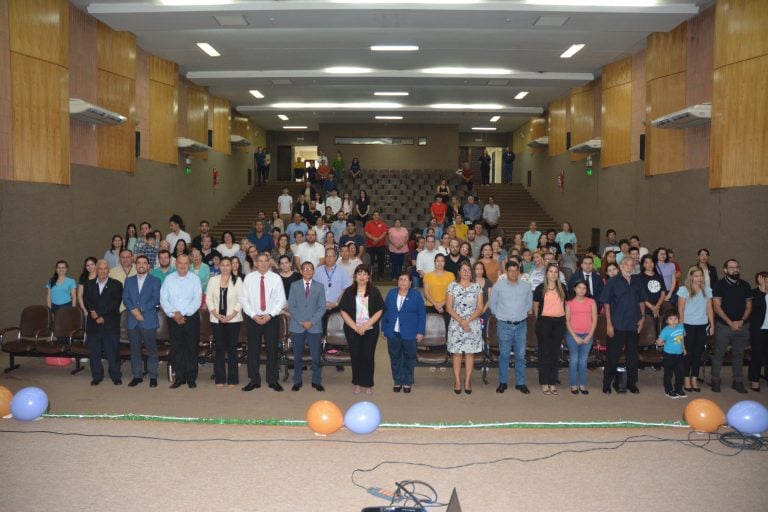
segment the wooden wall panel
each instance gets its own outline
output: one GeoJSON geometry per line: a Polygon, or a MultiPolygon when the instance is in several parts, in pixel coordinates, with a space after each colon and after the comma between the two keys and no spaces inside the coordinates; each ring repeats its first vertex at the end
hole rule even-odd
{"type": "Polygon", "coordinates": [[[135,79],[136,75],[136,57],[137,51],[135,35],[129,32],[119,31],[113,30],[103,23],[97,21],[97,64],[98,68],[125,77],[135,79]]]}
{"type": "MultiPolygon", "coordinates": [[[[715,10],[714,5],[689,21],[688,42],[686,53],[687,60],[686,71],[686,106],[712,101],[714,36],[714,26],[715,10]]],[[[705,125],[685,130],[685,169],[691,169],[707,168],[709,164],[711,125],[705,125]]]]}
{"type": "Polygon", "coordinates": [[[135,171],[135,142],[134,138],[135,120],[134,102],[135,92],[135,80],[105,71],[99,69],[98,76],[98,105],[126,116],[128,120],[123,124],[114,126],[97,126],[98,146],[98,166],[104,168],[131,172],[135,171]]]}
{"type": "Polygon", "coordinates": [[[547,120],[549,140],[548,155],[553,156],[566,152],[568,150],[566,144],[568,98],[562,98],[549,103],[547,120]]]}
{"type": "Polygon", "coordinates": [[[149,145],[149,159],[170,164],[178,164],[178,148],[176,139],[178,131],[177,121],[178,117],[177,92],[176,87],[163,83],[149,80],[150,104],[150,123],[151,127],[149,145]]]}
{"type": "Polygon", "coordinates": [[[636,162],[640,160],[640,136],[646,133],[645,121],[646,117],[646,84],[645,61],[645,52],[644,50],[632,56],[632,96],[631,100],[632,104],[630,136],[630,162],[636,162]]]}
{"type": "Polygon", "coordinates": [[[13,180],[47,183],[70,184],[70,168],[68,80],[70,75],[65,67],[24,55],[12,52],[11,57],[12,124],[13,162],[13,180]]]}
{"type": "Polygon", "coordinates": [[[136,129],[140,134],[140,153],[139,158],[150,160],[149,145],[151,129],[150,120],[150,94],[148,64],[149,54],[140,48],[137,49],[136,70],[136,97],[135,101],[136,115],[136,129]]]}
{"type": "Polygon", "coordinates": [[[163,59],[150,54],[148,58],[149,78],[151,80],[173,86],[177,85],[178,65],[174,62],[163,59]]]}
{"type": "Polygon", "coordinates": [[[209,101],[209,97],[206,88],[190,84],[187,88],[186,136],[191,139],[205,143],[207,140],[209,101]]]}
{"type": "Polygon", "coordinates": [[[602,90],[602,109],[601,124],[602,128],[601,135],[602,143],[600,163],[602,168],[628,163],[631,159],[631,130],[632,108],[632,83],[628,82],[621,85],[602,90]]]}
{"type": "Polygon", "coordinates": [[[654,128],[650,124],[651,120],[685,107],[685,73],[682,72],[656,79],[647,83],[646,97],[648,122],[647,127],[645,170],[646,175],[654,175],[685,170],[684,159],[685,134],[683,130],[663,129],[654,128]]]}
{"type": "Polygon", "coordinates": [[[213,149],[224,154],[231,154],[230,132],[231,126],[231,121],[230,102],[222,98],[212,97],[213,125],[213,149]]]}
{"type": "MultiPolygon", "coordinates": [[[[98,86],[97,51],[97,37],[96,20],[71,4],[70,9],[70,66],[69,97],[74,98],[79,98],[89,102],[98,104],[98,86]]],[[[77,121],[70,120],[70,129],[71,163],[93,166],[98,166],[98,140],[97,131],[94,125],[77,121]]]]}
{"type": "Polygon", "coordinates": [[[9,0],[9,19],[10,47],[11,51],[48,62],[67,67],[69,62],[69,2],[62,0],[9,0]]]}
{"type": "Polygon", "coordinates": [[[647,81],[685,71],[686,67],[686,49],[688,24],[684,22],[671,31],[664,33],[653,33],[647,38],[646,55],[646,75],[647,81]]]}
{"type": "Polygon", "coordinates": [[[10,60],[10,46],[8,30],[8,1],[0,0],[0,37],[0,179],[13,179],[12,132],[12,110],[10,60]]]}
{"type": "Polygon", "coordinates": [[[768,54],[768,3],[764,0],[718,0],[716,5],[715,32],[714,67],[718,68],[725,65],[768,54]]]}
{"type": "MultiPolygon", "coordinates": [[[[572,145],[584,142],[593,138],[595,134],[595,127],[594,112],[595,96],[594,83],[591,83],[587,86],[572,89],[570,98],[571,142],[572,145]]],[[[571,161],[582,160],[587,158],[588,154],[571,153],[571,161]]]]}
{"type": "Polygon", "coordinates": [[[606,89],[627,83],[632,80],[632,57],[627,57],[627,58],[611,63],[603,67],[602,72],[602,88],[606,89]]]}
{"type": "Polygon", "coordinates": [[[768,185],[768,97],[765,93],[765,84],[768,84],[768,55],[761,56],[719,68],[714,72],[714,92],[713,96],[710,188],[761,185],[768,185]]]}

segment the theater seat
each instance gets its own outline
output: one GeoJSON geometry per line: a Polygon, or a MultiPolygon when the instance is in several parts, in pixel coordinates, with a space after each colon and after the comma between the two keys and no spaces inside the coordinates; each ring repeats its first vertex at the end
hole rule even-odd
{"type": "Polygon", "coordinates": [[[322,356],[323,361],[331,365],[347,365],[351,364],[351,360],[348,343],[343,328],[343,319],[338,311],[337,312],[330,315],[328,321],[326,341],[322,356]]]}
{"type": "Polygon", "coordinates": [[[661,351],[657,349],[655,343],[657,338],[656,327],[656,320],[646,315],[644,319],[643,326],[639,335],[638,346],[638,360],[641,365],[657,367],[662,364],[663,356],[661,351]]]}
{"type": "Polygon", "coordinates": [[[0,344],[2,351],[9,354],[9,366],[4,370],[5,374],[19,367],[14,360],[15,356],[26,356],[33,355],[33,350],[39,336],[45,336],[49,329],[51,313],[48,307],[43,305],[33,305],[25,307],[22,311],[20,320],[18,326],[4,328],[0,333],[0,344]]]}
{"type": "Polygon", "coordinates": [[[35,352],[47,356],[59,356],[70,353],[71,345],[74,339],[82,340],[84,336],[83,325],[83,313],[81,309],[73,306],[59,308],[54,315],[53,326],[49,337],[39,338],[35,346],[35,352]]]}
{"type": "Polygon", "coordinates": [[[449,357],[446,344],[446,335],[444,319],[441,315],[434,313],[427,313],[426,318],[426,326],[424,338],[418,343],[417,358],[417,364],[423,366],[444,366],[447,364],[449,357]]]}

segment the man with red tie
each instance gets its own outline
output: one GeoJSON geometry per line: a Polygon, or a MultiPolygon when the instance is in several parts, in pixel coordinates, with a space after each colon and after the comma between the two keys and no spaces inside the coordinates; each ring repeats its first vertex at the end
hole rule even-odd
{"type": "Polygon", "coordinates": [[[242,311],[245,318],[247,330],[247,365],[249,381],[242,391],[250,391],[260,387],[261,383],[260,371],[260,351],[262,340],[266,348],[266,380],[269,387],[276,391],[284,391],[279,382],[278,351],[279,337],[279,315],[286,305],[285,291],[280,276],[270,270],[270,257],[268,253],[260,253],[256,260],[256,272],[251,272],[244,280],[241,298],[242,311]]]}

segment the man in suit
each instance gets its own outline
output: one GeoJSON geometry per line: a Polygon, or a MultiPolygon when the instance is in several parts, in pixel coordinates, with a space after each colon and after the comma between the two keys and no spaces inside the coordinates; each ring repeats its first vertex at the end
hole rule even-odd
{"type": "Polygon", "coordinates": [[[291,317],[289,329],[293,341],[294,359],[294,384],[291,391],[299,391],[302,386],[302,359],[305,343],[308,343],[312,360],[312,387],[319,391],[326,391],[322,385],[321,364],[320,360],[322,328],[322,318],[326,311],[326,303],[325,286],[314,279],[314,265],[308,261],[301,263],[301,273],[303,278],[292,283],[289,294],[288,307],[291,317]]]}
{"type": "Polygon", "coordinates": [[[157,387],[158,365],[158,354],[156,340],[156,334],[159,324],[156,309],[160,302],[160,295],[161,283],[159,279],[149,274],[149,261],[145,256],[141,255],[136,258],[136,275],[127,278],[124,285],[122,297],[124,306],[128,311],[126,326],[131,349],[131,366],[133,378],[127,386],[134,387],[143,381],[142,342],[146,348],[148,353],[148,368],[150,379],[150,387],[157,387]]]}
{"type": "Polygon", "coordinates": [[[103,355],[107,358],[109,375],[115,385],[122,385],[119,354],[120,318],[120,310],[122,299],[122,286],[120,282],[109,277],[109,266],[105,260],[98,260],[96,268],[97,278],[87,283],[84,295],[84,303],[88,313],[88,318],[86,331],[92,377],[91,386],[97,386],[104,377],[104,370],[101,360],[103,355]]]}
{"type": "Polygon", "coordinates": [[[580,269],[573,273],[568,283],[568,290],[572,291],[577,281],[582,280],[587,281],[588,287],[588,291],[592,297],[596,300],[599,306],[601,305],[600,300],[604,286],[602,279],[594,270],[594,262],[591,256],[585,256],[582,257],[580,265],[580,269]]]}

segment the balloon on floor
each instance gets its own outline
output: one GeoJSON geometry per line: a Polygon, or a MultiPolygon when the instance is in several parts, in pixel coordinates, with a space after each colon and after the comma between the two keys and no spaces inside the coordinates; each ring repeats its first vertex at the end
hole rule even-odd
{"type": "Polygon", "coordinates": [[[373,432],[379,427],[381,420],[381,415],[377,406],[371,402],[363,401],[356,403],[349,408],[344,418],[345,426],[351,431],[357,434],[368,434],[373,432]]]}
{"type": "Polygon", "coordinates": [[[343,425],[343,416],[341,411],[335,403],[327,400],[322,400],[314,402],[308,409],[306,417],[309,428],[317,434],[328,435],[338,431],[343,425]]]}
{"type": "Polygon", "coordinates": [[[711,400],[703,399],[696,399],[687,404],[684,413],[684,417],[687,423],[695,430],[705,432],[716,432],[718,428],[726,423],[726,415],[718,405],[711,400]]]}
{"type": "Polygon", "coordinates": [[[11,401],[13,397],[13,393],[7,388],[3,386],[0,386],[0,417],[10,414],[10,407],[11,401]]]}
{"type": "Polygon", "coordinates": [[[748,400],[735,403],[729,410],[727,414],[727,418],[729,426],[743,433],[755,435],[760,434],[768,429],[768,409],[759,402],[748,400]]]}
{"type": "Polygon", "coordinates": [[[31,421],[37,419],[48,410],[48,399],[47,395],[42,389],[35,387],[27,387],[20,390],[12,397],[10,410],[15,419],[22,421],[31,421]]]}

